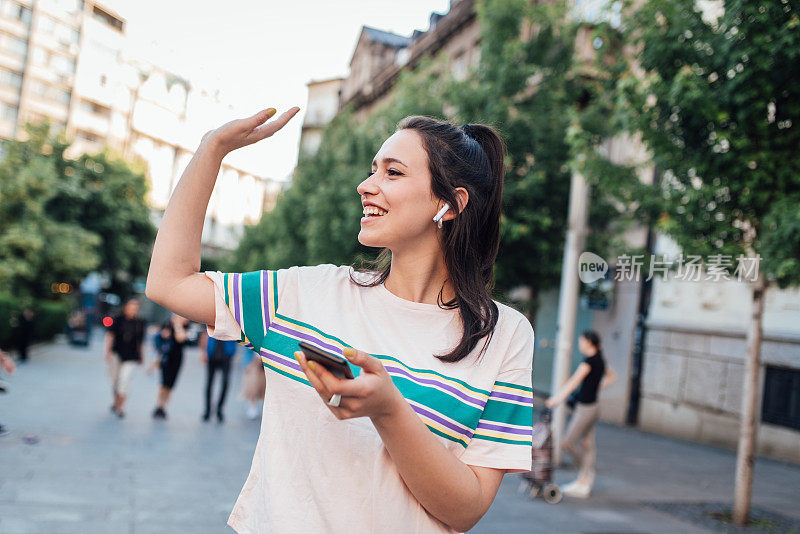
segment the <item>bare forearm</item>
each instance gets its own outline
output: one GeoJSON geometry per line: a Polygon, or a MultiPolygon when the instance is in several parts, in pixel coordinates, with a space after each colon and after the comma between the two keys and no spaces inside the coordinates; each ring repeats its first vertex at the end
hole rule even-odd
{"type": "Polygon", "coordinates": [[[441,521],[458,530],[468,530],[481,518],[481,485],[474,472],[445,448],[417,415],[406,401],[402,401],[396,414],[389,418],[372,420],[389,454],[396,465],[402,478],[414,496],[428,512],[441,521]]]}
{"type": "Polygon", "coordinates": [[[154,293],[200,270],[201,238],[205,214],[221,165],[223,154],[210,143],[201,143],[197,151],[190,161],[170,198],[156,237],[146,285],[154,293]]]}

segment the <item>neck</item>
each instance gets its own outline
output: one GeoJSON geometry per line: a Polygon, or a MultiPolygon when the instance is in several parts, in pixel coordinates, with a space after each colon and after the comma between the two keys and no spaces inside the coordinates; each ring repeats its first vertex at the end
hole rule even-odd
{"type": "Polygon", "coordinates": [[[444,302],[451,300],[456,296],[448,276],[441,249],[420,252],[418,249],[412,252],[392,252],[391,267],[390,272],[385,281],[385,287],[395,295],[406,300],[420,303],[437,304],[438,295],[444,284],[442,297],[444,302]]]}

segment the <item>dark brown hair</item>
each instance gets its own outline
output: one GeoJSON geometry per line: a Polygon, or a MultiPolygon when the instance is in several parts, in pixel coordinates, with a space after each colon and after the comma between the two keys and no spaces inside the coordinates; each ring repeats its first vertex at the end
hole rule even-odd
{"type": "Polygon", "coordinates": [[[584,330],[581,335],[583,337],[589,342],[596,348],[598,352],[602,350],[601,341],[599,335],[596,331],[590,330],[584,330]]]}
{"type": "MultiPolygon", "coordinates": [[[[437,304],[444,309],[459,309],[464,330],[461,340],[449,353],[435,356],[444,362],[456,362],[467,356],[482,338],[486,338],[480,354],[485,352],[499,318],[499,311],[490,294],[494,285],[493,272],[500,241],[500,220],[504,170],[505,144],[495,129],[485,124],[469,124],[458,127],[450,123],[423,116],[408,116],[398,123],[397,130],[410,129],[420,134],[427,157],[433,195],[455,209],[458,204],[455,188],[464,187],[469,195],[467,205],[453,220],[443,221],[441,237],[445,263],[455,294],[455,299],[443,303],[443,286],[438,295],[437,304]]],[[[371,287],[384,283],[390,271],[391,251],[384,247],[374,261],[366,263],[366,267],[354,267],[357,272],[375,272],[375,278],[366,284],[351,277],[353,282],[363,287],[371,287]]]]}

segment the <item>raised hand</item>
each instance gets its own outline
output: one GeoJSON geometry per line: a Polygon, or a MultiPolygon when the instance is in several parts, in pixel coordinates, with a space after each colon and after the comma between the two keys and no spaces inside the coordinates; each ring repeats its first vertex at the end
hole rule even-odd
{"type": "Polygon", "coordinates": [[[279,130],[301,109],[296,106],[286,111],[276,119],[270,122],[264,122],[276,114],[276,108],[267,108],[247,118],[233,120],[217,128],[206,133],[201,140],[201,144],[211,147],[223,157],[234,150],[257,142],[269,137],[279,130]]]}

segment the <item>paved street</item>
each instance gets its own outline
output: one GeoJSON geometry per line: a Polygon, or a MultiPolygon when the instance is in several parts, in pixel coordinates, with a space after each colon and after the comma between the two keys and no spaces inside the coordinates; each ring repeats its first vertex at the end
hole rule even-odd
{"type": "MultiPolygon", "coordinates": [[[[126,418],[120,421],[109,413],[110,393],[101,354],[100,332],[96,331],[93,345],[88,350],[57,343],[35,347],[30,360],[10,380],[10,392],[0,397],[0,419],[12,432],[0,439],[0,534],[36,533],[211,533],[232,532],[224,523],[247,475],[260,424],[245,418],[243,402],[238,398],[241,371],[238,365],[231,381],[224,424],[201,422],[204,370],[195,349],[188,350],[166,422],[151,419],[159,374],[145,375],[140,369],[134,377],[126,418]]],[[[598,427],[598,474],[594,492],[588,500],[565,499],[554,506],[519,493],[519,475],[506,476],[492,509],[472,532],[483,533],[619,532],[674,533],[714,532],[713,528],[678,515],[659,510],[646,503],[731,503],[736,454],[731,451],[674,440],[601,423],[598,427]]],[[[800,525],[796,488],[800,487],[800,466],[760,458],[756,461],[753,507],[781,515],[800,525]]],[[[561,484],[574,478],[575,470],[558,469],[555,480],[561,484]]]]}

